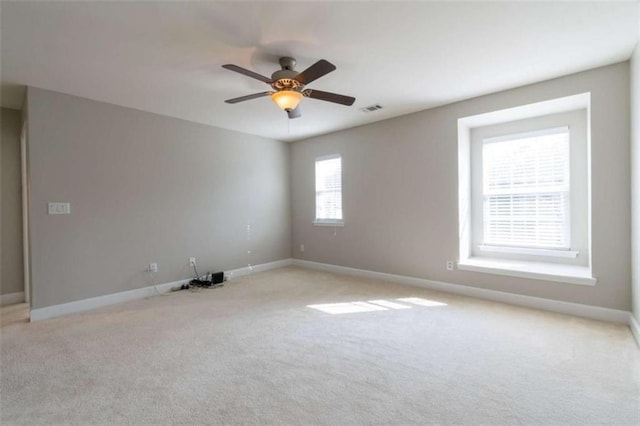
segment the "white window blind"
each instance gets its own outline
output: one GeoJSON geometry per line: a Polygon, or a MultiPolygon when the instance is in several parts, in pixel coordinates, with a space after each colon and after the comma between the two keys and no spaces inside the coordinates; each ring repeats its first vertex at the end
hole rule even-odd
{"type": "Polygon", "coordinates": [[[562,127],[521,134],[483,140],[482,162],[483,168],[483,203],[484,245],[541,248],[548,249],[570,249],[570,182],[569,131],[568,127],[562,127]]]}
{"type": "Polygon", "coordinates": [[[338,154],[337,156],[323,157],[316,160],[315,167],[316,203],[316,221],[340,221],[343,219],[342,214],[342,181],[341,158],[338,154]]]}

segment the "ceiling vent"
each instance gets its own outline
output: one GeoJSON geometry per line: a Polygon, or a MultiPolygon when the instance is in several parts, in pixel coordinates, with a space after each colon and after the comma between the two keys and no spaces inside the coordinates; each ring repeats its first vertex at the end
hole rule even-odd
{"type": "Polygon", "coordinates": [[[378,104],[374,104],[366,107],[360,108],[360,112],[361,111],[365,113],[368,113],[379,110],[383,108],[382,106],[378,104]]]}

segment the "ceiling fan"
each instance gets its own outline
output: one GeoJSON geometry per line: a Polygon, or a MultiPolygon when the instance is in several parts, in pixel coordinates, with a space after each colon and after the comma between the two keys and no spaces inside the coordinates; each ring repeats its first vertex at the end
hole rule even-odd
{"type": "Polygon", "coordinates": [[[223,68],[240,73],[268,84],[272,87],[274,91],[267,91],[244,96],[226,100],[225,102],[232,104],[266,96],[270,96],[277,105],[286,112],[290,119],[301,117],[299,104],[303,97],[321,100],[350,106],[356,101],[353,97],[311,89],[305,89],[305,86],[319,78],[335,70],[335,66],[323,58],[300,73],[294,70],[296,59],[289,57],[281,57],[279,62],[282,69],[274,72],[270,78],[264,76],[236,65],[230,64],[221,65],[223,68]]]}

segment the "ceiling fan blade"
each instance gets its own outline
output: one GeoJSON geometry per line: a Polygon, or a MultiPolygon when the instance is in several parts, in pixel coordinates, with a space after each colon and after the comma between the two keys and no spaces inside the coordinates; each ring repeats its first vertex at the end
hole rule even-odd
{"type": "Polygon", "coordinates": [[[355,98],[353,97],[338,94],[311,89],[307,89],[303,91],[303,96],[311,98],[331,102],[340,104],[350,106],[355,102],[355,98]]]}
{"type": "Polygon", "coordinates": [[[322,59],[317,62],[306,69],[293,78],[304,85],[306,85],[319,78],[335,70],[336,66],[323,59],[322,59]]]}
{"type": "Polygon", "coordinates": [[[257,93],[253,94],[244,96],[231,99],[225,100],[226,103],[233,104],[262,97],[267,96],[272,94],[274,92],[270,92],[268,91],[266,92],[257,93]]]}
{"type": "Polygon", "coordinates": [[[292,119],[301,117],[301,113],[300,106],[296,106],[296,108],[292,110],[288,110],[286,111],[289,119],[292,119]]]}
{"type": "Polygon", "coordinates": [[[234,71],[239,73],[261,81],[271,85],[272,80],[269,78],[254,72],[238,66],[233,64],[226,64],[221,67],[229,70],[234,71]]]}

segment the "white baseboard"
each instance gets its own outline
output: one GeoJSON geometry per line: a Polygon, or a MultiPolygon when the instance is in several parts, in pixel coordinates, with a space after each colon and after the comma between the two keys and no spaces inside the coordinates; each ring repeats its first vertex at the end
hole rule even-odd
{"type": "Polygon", "coordinates": [[[233,270],[227,271],[225,273],[229,280],[238,277],[279,268],[292,265],[293,263],[293,259],[284,259],[282,260],[276,261],[257,265],[253,265],[233,270]]]}
{"type": "Polygon", "coordinates": [[[25,293],[23,292],[14,292],[16,293],[12,293],[1,295],[0,296],[0,306],[4,306],[14,304],[21,303],[25,302],[25,293]]]}
{"type": "Polygon", "coordinates": [[[30,319],[33,322],[57,317],[69,314],[83,312],[123,302],[145,298],[170,291],[172,287],[181,285],[190,281],[190,279],[183,280],[150,286],[132,290],[70,302],[31,310],[30,319]]]}
{"type": "Polygon", "coordinates": [[[293,265],[326,271],[382,280],[439,291],[467,296],[548,311],[610,322],[629,324],[629,312],[625,311],[600,307],[553,300],[504,292],[462,285],[391,274],[358,269],[297,259],[293,259],[293,265]]]}
{"type": "MultiPolygon", "coordinates": [[[[122,292],[80,300],[62,304],[41,308],[31,310],[30,320],[33,322],[52,318],[69,314],[83,312],[123,302],[150,297],[162,293],[169,292],[174,287],[190,282],[191,278],[181,280],[122,292]]],[[[293,264],[291,259],[285,259],[283,260],[257,265],[233,270],[224,273],[228,276],[236,277],[265,271],[293,264]]]]}
{"type": "Polygon", "coordinates": [[[633,334],[638,345],[640,348],[640,324],[633,314],[634,313],[629,313],[629,324],[632,334],[633,334]]]}

